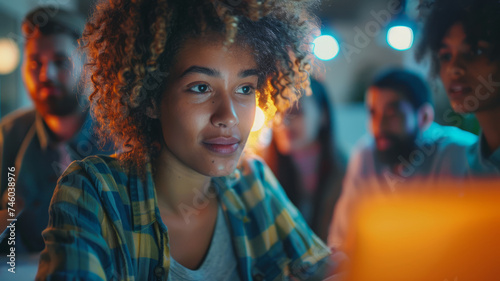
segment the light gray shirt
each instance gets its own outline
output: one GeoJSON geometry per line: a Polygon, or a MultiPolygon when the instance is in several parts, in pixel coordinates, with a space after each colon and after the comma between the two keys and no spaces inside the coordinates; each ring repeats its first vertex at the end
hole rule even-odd
{"type": "Polygon", "coordinates": [[[207,255],[199,268],[195,270],[188,269],[180,264],[171,257],[170,270],[168,276],[168,281],[182,281],[186,280],[193,281],[211,280],[224,281],[238,281],[240,278],[238,273],[237,262],[231,240],[231,235],[228,223],[225,218],[222,209],[219,205],[215,228],[207,255]]]}

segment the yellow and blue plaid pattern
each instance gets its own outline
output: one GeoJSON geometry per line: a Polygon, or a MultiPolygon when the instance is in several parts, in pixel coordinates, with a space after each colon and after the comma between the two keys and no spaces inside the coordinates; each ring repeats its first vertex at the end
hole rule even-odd
{"type": "MultiPolygon", "coordinates": [[[[46,247],[41,254],[37,280],[126,280],[156,280],[155,269],[159,263],[160,241],[164,241],[162,270],[166,273],[159,279],[167,280],[169,264],[169,254],[167,228],[162,222],[157,205],[151,166],[147,164],[145,177],[139,177],[136,171],[123,169],[117,159],[103,156],[92,156],[80,161],[73,162],[59,180],[49,209],[50,219],[47,229],[43,233],[46,247]]],[[[258,159],[243,160],[243,165],[230,176],[211,179],[220,203],[229,222],[241,280],[287,280],[292,276],[298,279],[308,279],[329,260],[329,250],[311,231],[298,211],[290,202],[269,168],[258,159]]]]}

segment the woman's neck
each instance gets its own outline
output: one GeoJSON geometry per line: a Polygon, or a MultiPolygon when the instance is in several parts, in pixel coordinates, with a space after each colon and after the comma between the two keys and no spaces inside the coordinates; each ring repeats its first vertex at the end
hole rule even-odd
{"type": "Polygon", "coordinates": [[[494,151],[500,147],[500,108],[496,108],[486,111],[478,112],[475,114],[478,121],[480,125],[488,146],[490,153],[494,152],[494,151]]]}
{"type": "Polygon", "coordinates": [[[155,164],[156,170],[154,178],[158,204],[161,209],[174,215],[181,215],[183,210],[191,208],[196,209],[204,205],[204,202],[208,202],[214,198],[209,189],[211,178],[198,173],[185,165],[174,155],[167,149],[167,148],[163,148],[155,164]]]}

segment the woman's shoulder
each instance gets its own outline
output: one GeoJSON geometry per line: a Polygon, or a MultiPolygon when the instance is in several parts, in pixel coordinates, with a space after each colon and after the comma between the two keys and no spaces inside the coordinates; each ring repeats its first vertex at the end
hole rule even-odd
{"type": "Polygon", "coordinates": [[[85,182],[87,186],[94,187],[99,193],[103,190],[108,191],[113,191],[118,190],[120,186],[126,184],[128,175],[126,170],[123,166],[119,159],[114,156],[97,155],[89,156],[81,160],[74,161],[70,164],[61,177],[58,182],[58,185],[71,185],[75,187],[83,187],[85,182]]]}
{"type": "Polygon", "coordinates": [[[115,154],[111,155],[95,155],[89,156],[81,160],[76,161],[74,162],[79,162],[81,165],[85,165],[94,167],[98,170],[109,170],[113,169],[116,170],[123,169],[123,168],[120,161],[115,154]]]}
{"type": "Polygon", "coordinates": [[[77,160],[72,162],[65,172],[66,173],[71,172],[75,170],[81,169],[88,170],[90,169],[99,173],[110,173],[114,171],[125,171],[124,167],[118,158],[114,155],[93,155],[85,158],[81,160],[77,160]]]}
{"type": "Polygon", "coordinates": [[[52,200],[51,207],[60,210],[72,206],[76,206],[80,210],[87,210],[91,212],[95,212],[99,218],[104,218],[104,214],[116,221],[120,220],[123,226],[130,224],[131,219],[128,208],[132,205],[132,200],[130,196],[130,182],[129,174],[122,166],[119,160],[114,157],[97,155],[86,157],[85,159],[72,162],[58,181],[52,200]]]}

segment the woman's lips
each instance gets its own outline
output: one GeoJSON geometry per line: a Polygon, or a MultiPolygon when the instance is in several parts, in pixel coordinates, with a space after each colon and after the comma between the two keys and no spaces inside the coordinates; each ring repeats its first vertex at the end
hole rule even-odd
{"type": "Polygon", "coordinates": [[[216,153],[223,154],[231,154],[238,150],[240,143],[240,139],[235,137],[215,137],[217,138],[213,138],[207,139],[202,142],[205,147],[209,150],[216,153]]]}
{"type": "Polygon", "coordinates": [[[448,87],[448,91],[447,92],[449,97],[452,98],[459,98],[469,94],[472,93],[472,88],[465,84],[457,83],[453,83],[448,87]]]}

